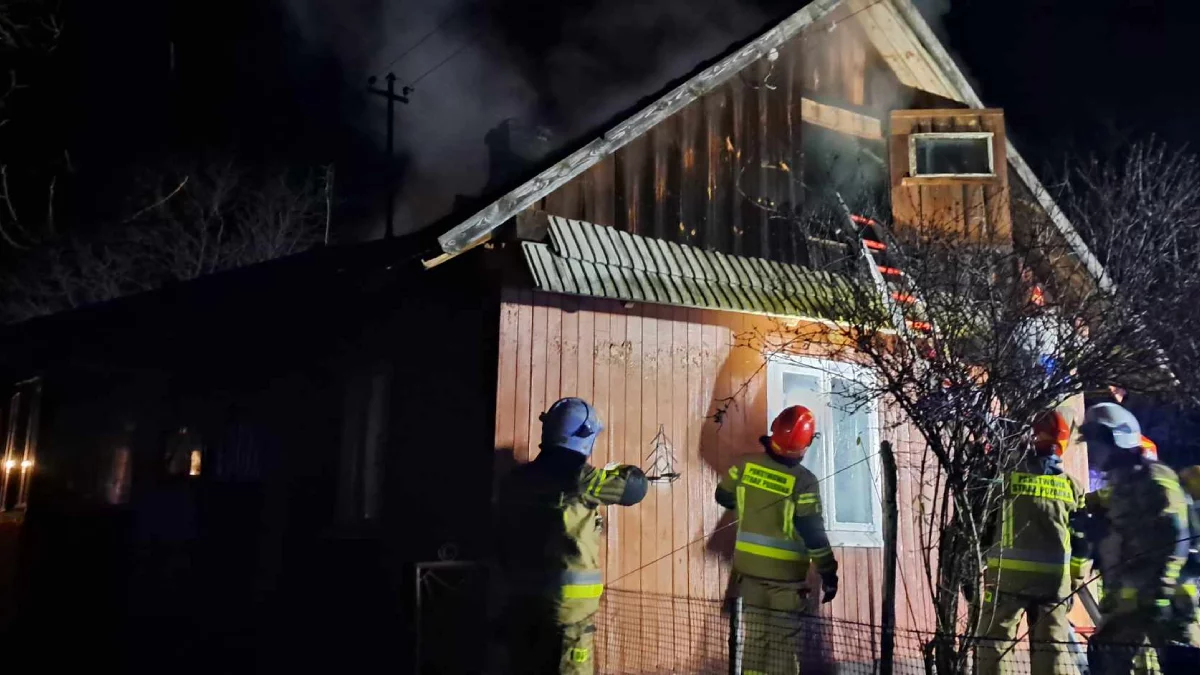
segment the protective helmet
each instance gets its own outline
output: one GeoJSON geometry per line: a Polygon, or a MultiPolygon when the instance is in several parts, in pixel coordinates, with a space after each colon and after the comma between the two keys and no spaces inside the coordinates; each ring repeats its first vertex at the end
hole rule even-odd
{"type": "Polygon", "coordinates": [[[815,436],[815,419],[811,411],[803,406],[796,405],[785,409],[776,417],[771,426],[770,443],[773,451],[783,457],[791,459],[802,459],[815,436]]]}
{"type": "Polygon", "coordinates": [[[1070,425],[1062,414],[1055,410],[1041,413],[1035,419],[1033,423],[1033,440],[1035,452],[1040,456],[1062,456],[1065,451],[1070,440],[1070,425]]]}
{"type": "Polygon", "coordinates": [[[1146,459],[1154,461],[1158,461],[1157,445],[1150,439],[1141,435],[1140,444],[1141,455],[1146,459]]]}
{"type": "Polygon", "coordinates": [[[1195,500],[1200,500],[1200,466],[1195,465],[1184,468],[1180,471],[1178,475],[1181,484],[1184,490],[1195,500]]]}
{"type": "Polygon", "coordinates": [[[1087,409],[1081,431],[1085,439],[1090,441],[1097,440],[1107,441],[1118,448],[1140,451],[1142,439],[1140,425],[1135,416],[1122,406],[1114,403],[1100,403],[1087,409]]]}
{"type": "Polygon", "coordinates": [[[542,424],[541,444],[543,448],[552,447],[563,447],[588,457],[592,452],[595,440],[604,427],[593,407],[581,398],[569,397],[558,400],[545,412],[538,417],[542,424]]]}

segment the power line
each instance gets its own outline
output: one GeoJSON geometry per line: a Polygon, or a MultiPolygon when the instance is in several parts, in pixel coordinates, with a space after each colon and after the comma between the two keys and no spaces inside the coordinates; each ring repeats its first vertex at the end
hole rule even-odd
{"type": "Polygon", "coordinates": [[[462,53],[466,48],[475,45],[474,39],[484,32],[482,28],[472,33],[458,48],[431,68],[427,70],[413,80],[410,86],[415,87],[420,81],[452,60],[462,53]]]}
{"type": "Polygon", "coordinates": [[[477,3],[479,0],[467,0],[469,1],[459,5],[453,9],[438,22],[431,30],[426,33],[415,43],[391,60],[382,70],[387,71],[396,63],[414,51],[427,41],[430,37],[439,32],[453,19],[466,9],[477,3]]]}

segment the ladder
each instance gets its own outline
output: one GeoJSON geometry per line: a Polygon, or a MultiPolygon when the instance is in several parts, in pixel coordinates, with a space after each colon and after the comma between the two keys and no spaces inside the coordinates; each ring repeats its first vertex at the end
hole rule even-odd
{"type": "Polygon", "coordinates": [[[932,332],[933,326],[925,319],[924,307],[909,276],[904,272],[902,259],[883,226],[873,219],[852,213],[839,193],[835,193],[841,211],[844,217],[842,229],[852,243],[859,248],[859,258],[866,269],[883,302],[883,307],[888,311],[894,328],[901,334],[907,334],[911,331],[926,333],[932,332]],[[921,318],[907,318],[914,315],[921,318]]]}

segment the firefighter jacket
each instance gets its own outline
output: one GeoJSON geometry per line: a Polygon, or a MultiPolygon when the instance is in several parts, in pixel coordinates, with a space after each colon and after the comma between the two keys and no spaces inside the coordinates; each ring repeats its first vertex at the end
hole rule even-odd
{"type": "Polygon", "coordinates": [[[738,526],[733,563],[734,572],[753,577],[784,582],[803,581],[807,576],[810,565],[814,563],[824,578],[837,573],[837,566],[823,524],[818,481],[813,473],[799,464],[789,466],[768,453],[756,453],[737,460],[717,487],[716,500],[724,507],[737,509],[738,526]]]}
{"type": "Polygon", "coordinates": [[[1075,531],[1072,525],[1072,514],[1083,508],[1085,492],[1077,480],[1062,472],[1061,464],[1034,457],[1023,461],[1004,476],[1001,503],[988,530],[992,541],[987,553],[987,584],[1003,593],[1010,593],[1039,598],[1062,598],[1070,593],[1083,576],[1083,566],[1087,559],[1087,543],[1084,533],[1075,531]]]}
{"type": "Polygon", "coordinates": [[[1188,502],[1175,472],[1165,465],[1149,460],[1109,470],[1107,488],[1089,496],[1089,508],[1106,514],[1110,530],[1108,537],[1114,560],[1105,564],[1106,594],[1117,607],[1126,610],[1170,607],[1189,548],[1188,502]]]}
{"type": "Polygon", "coordinates": [[[599,562],[603,517],[599,507],[613,504],[629,506],[641,501],[647,490],[646,477],[640,469],[632,465],[611,464],[599,469],[587,464],[584,455],[561,448],[547,448],[533,461],[515,469],[501,486],[498,496],[497,551],[500,571],[510,591],[548,596],[553,599],[598,599],[603,592],[603,580],[599,562]]]}

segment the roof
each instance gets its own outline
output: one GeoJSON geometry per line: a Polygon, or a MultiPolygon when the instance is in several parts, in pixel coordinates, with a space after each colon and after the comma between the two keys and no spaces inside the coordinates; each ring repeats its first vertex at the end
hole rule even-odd
{"type": "Polygon", "coordinates": [[[522,242],[522,252],[538,288],[553,292],[706,309],[738,311],[787,317],[837,319],[827,315],[840,288],[846,288],[849,280],[829,272],[755,258],[730,255],[632,234],[610,227],[550,215],[549,220],[549,243],[522,242]]]}
{"type": "MultiPolygon", "coordinates": [[[[985,108],[962,71],[909,0],[814,0],[755,39],[661,96],[652,104],[619,123],[599,137],[437,237],[442,252],[439,263],[487,240],[496,228],[660,123],[768,55],[812,24],[840,10],[862,23],[865,34],[904,84],[963,103],[972,108],[985,108]]],[[[1033,194],[1073,253],[1102,288],[1110,286],[1107,274],[1009,139],[1007,143],[1007,158],[1015,174],[1033,194]]]]}

